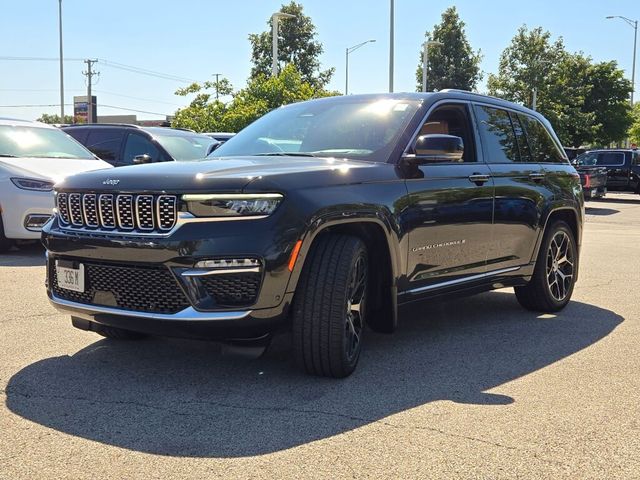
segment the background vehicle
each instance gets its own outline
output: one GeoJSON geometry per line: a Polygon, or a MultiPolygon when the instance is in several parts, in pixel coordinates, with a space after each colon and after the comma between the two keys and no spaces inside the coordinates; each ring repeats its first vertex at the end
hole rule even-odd
{"type": "Polygon", "coordinates": [[[613,191],[625,191],[629,192],[640,193],[640,151],[633,149],[603,149],[589,151],[580,155],[573,161],[578,171],[591,167],[601,167],[605,169],[607,173],[606,189],[613,191]]]}
{"type": "Polygon", "coordinates": [[[113,338],[138,338],[142,333],[263,342],[280,327],[291,327],[295,360],[306,372],[333,377],[346,377],[356,368],[366,324],[376,331],[391,332],[396,328],[400,306],[421,308],[417,302],[443,294],[460,295],[513,285],[518,300],[526,309],[557,312],[569,302],[577,276],[584,206],[578,175],[566,158],[548,122],[536,112],[502,100],[466,92],[445,90],[437,93],[358,95],[327,98],[284,106],[260,118],[217,149],[212,161],[157,164],[75,176],[57,187],[58,216],[44,228],[43,241],[49,253],[49,296],[55,306],[71,314],[74,326],[113,338]],[[87,224],[77,206],[80,201],[95,205],[104,220],[87,224]]]}
{"type": "Polygon", "coordinates": [[[111,168],[109,164],[98,159],[85,148],[68,135],[54,127],[40,123],[4,118],[0,119],[0,252],[7,251],[15,240],[39,240],[41,227],[51,218],[54,205],[52,189],[54,183],[71,174],[91,170],[111,168]]]}
{"type": "Polygon", "coordinates": [[[223,132],[207,132],[203,134],[209,136],[222,143],[224,143],[235,135],[235,133],[223,132]]]}
{"type": "Polygon", "coordinates": [[[206,157],[212,150],[217,143],[213,138],[205,135],[186,130],[163,127],[142,127],[134,125],[118,124],[91,124],[89,125],[74,125],[62,128],[65,132],[72,136],[100,158],[116,167],[128,165],[169,161],[181,161],[201,159],[206,157]]]}
{"type": "Polygon", "coordinates": [[[585,199],[603,198],[607,192],[607,181],[608,173],[606,168],[602,167],[595,167],[577,166],[576,169],[579,173],[585,199]]]}

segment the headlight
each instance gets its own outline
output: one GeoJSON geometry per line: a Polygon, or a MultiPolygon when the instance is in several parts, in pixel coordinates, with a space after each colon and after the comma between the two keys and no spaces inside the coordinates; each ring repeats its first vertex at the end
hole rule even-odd
{"type": "Polygon", "coordinates": [[[276,193],[266,193],[262,194],[186,194],[181,197],[186,206],[187,211],[197,217],[221,217],[266,216],[272,214],[283,199],[283,195],[276,193]]]}
{"type": "Polygon", "coordinates": [[[11,180],[18,188],[26,190],[39,191],[52,191],[54,183],[50,181],[41,180],[37,179],[23,178],[11,178],[11,180]]]}

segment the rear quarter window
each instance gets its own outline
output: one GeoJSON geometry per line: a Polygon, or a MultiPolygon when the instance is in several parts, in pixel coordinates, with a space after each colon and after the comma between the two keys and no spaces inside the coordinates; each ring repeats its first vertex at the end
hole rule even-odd
{"type": "Polygon", "coordinates": [[[547,129],[538,119],[525,114],[518,115],[525,129],[533,161],[540,163],[566,163],[564,156],[560,149],[547,129]]]}

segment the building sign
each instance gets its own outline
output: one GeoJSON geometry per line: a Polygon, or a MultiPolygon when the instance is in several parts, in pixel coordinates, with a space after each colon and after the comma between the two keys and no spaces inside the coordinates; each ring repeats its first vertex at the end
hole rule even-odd
{"type": "MultiPolygon", "coordinates": [[[[88,107],[87,96],[74,96],[74,123],[87,123],[88,115],[88,107]]],[[[92,114],[92,123],[97,123],[97,96],[92,96],[92,104],[93,109],[92,114]]]]}

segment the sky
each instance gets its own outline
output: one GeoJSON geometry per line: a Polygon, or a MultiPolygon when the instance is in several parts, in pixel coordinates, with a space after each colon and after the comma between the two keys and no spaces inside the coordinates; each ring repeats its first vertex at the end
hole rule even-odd
{"type": "MultiPolygon", "coordinates": [[[[98,98],[98,115],[136,114],[139,119],[160,119],[187,104],[189,98],[175,96],[174,91],[193,80],[204,81],[219,73],[228,78],[236,88],[244,87],[251,67],[249,34],[266,30],[268,18],[286,2],[270,0],[63,0],[64,63],[65,103],[71,104],[73,95],[86,95],[85,66],[79,59],[98,59],[95,69],[101,73],[93,90],[98,98]],[[145,75],[117,67],[114,63],[159,72],[170,78],[145,75]]],[[[620,19],[606,20],[606,15],[622,15],[635,19],[640,17],[637,0],[531,0],[524,2],[493,0],[477,1],[395,0],[395,91],[415,91],[415,69],[425,31],[431,30],[447,7],[455,4],[466,27],[467,37],[473,49],[483,51],[481,70],[496,73],[500,54],[522,24],[549,30],[555,38],[562,35],[568,51],[581,51],[598,61],[616,60],[630,79],[634,30],[620,19]]],[[[59,113],[59,63],[54,60],[7,61],[6,57],[58,58],[58,0],[0,0],[0,115],[34,120],[42,113],[59,113]]],[[[323,68],[335,67],[335,74],[328,88],[343,91],[345,79],[345,49],[369,39],[376,39],[349,56],[349,93],[388,92],[389,26],[389,0],[298,0],[317,27],[317,39],[325,45],[321,61],[323,68]]],[[[73,107],[67,106],[64,113],[71,113],[73,107]]]]}

